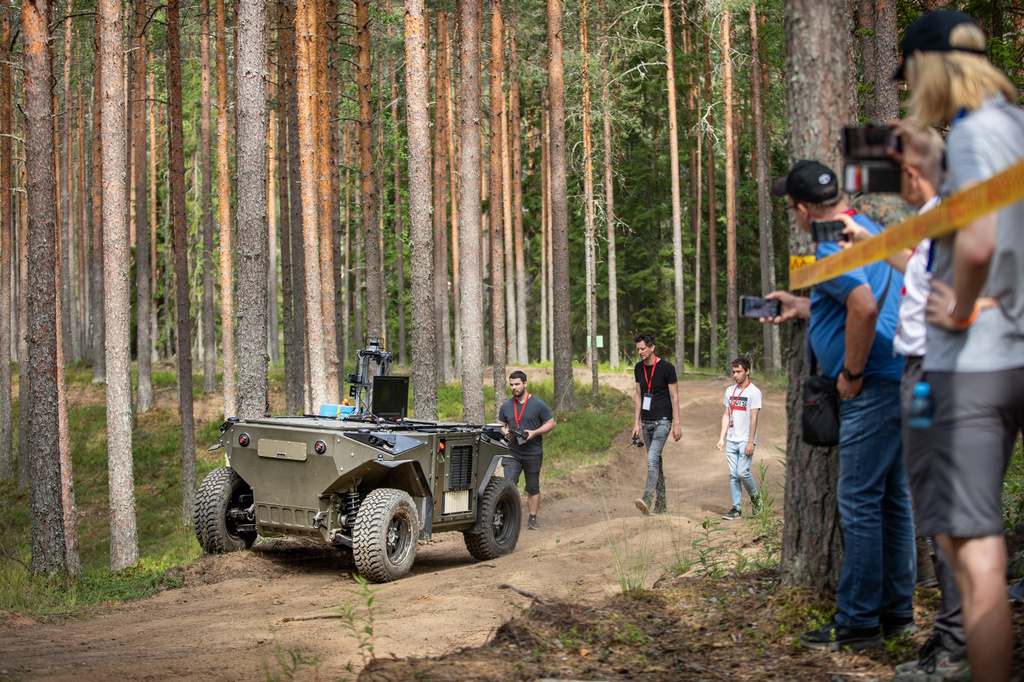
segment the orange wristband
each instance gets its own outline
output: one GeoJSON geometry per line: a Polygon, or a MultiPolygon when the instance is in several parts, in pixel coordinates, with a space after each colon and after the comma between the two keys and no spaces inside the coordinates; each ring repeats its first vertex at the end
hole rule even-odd
{"type": "Polygon", "coordinates": [[[968,328],[974,323],[978,316],[980,311],[980,306],[976,303],[970,315],[966,318],[957,317],[954,312],[956,305],[956,299],[953,299],[948,309],[948,316],[951,324],[957,329],[964,330],[968,328]]]}

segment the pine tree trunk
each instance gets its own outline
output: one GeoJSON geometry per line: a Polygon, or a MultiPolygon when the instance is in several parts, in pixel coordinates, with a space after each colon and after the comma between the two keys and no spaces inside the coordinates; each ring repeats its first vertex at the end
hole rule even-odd
{"type": "MultiPolygon", "coordinates": [[[[789,151],[792,159],[816,159],[834,168],[839,166],[840,127],[854,116],[851,97],[852,81],[846,56],[852,49],[846,0],[786,0],[787,52],[788,118],[790,122],[789,151]]],[[[783,584],[817,590],[833,589],[838,582],[842,561],[841,532],[836,495],[838,461],[833,452],[804,444],[801,439],[801,412],[800,385],[807,374],[804,360],[805,328],[803,322],[791,325],[789,345],[786,352],[788,368],[787,411],[787,467],[782,555],[783,584]]],[[[790,254],[808,252],[810,243],[792,221],[790,227],[790,254]]]]}
{"type": "MultiPolygon", "coordinates": [[[[157,161],[159,153],[159,148],[156,143],[156,114],[158,105],[155,96],[155,78],[149,78],[148,83],[149,102],[147,107],[149,127],[149,173],[150,203],[152,207],[150,214],[150,286],[152,306],[150,323],[151,327],[150,339],[151,343],[150,354],[152,360],[157,359],[158,327],[158,311],[155,304],[158,276],[157,251],[157,230],[158,226],[157,211],[157,187],[158,183],[157,168],[157,161]]],[[[155,55],[151,52],[148,56],[151,68],[155,62],[155,55]]],[[[166,217],[169,213],[165,207],[164,213],[166,217]]],[[[165,315],[169,313],[165,307],[165,315]]]]}
{"type": "Polygon", "coordinates": [[[674,283],[675,335],[674,344],[677,373],[681,375],[684,369],[685,341],[685,296],[681,218],[681,205],[679,163],[678,119],[676,99],[674,50],[672,31],[672,18],[669,0],[663,0],[663,16],[666,50],[670,156],[674,283]]]}
{"type": "Polygon", "coordinates": [[[458,201],[459,221],[458,236],[459,252],[455,261],[459,272],[461,323],[461,372],[463,397],[463,420],[473,423],[483,423],[485,419],[483,387],[483,346],[484,326],[481,290],[481,244],[482,240],[480,172],[481,160],[481,123],[479,55],[480,51],[480,12],[477,0],[457,0],[460,53],[460,92],[459,123],[460,132],[458,201]]]}
{"type": "Polygon", "coordinates": [[[616,244],[613,173],[612,166],[612,131],[611,110],[612,104],[609,80],[608,46],[609,40],[605,23],[602,17],[602,76],[604,171],[605,212],[607,224],[607,251],[609,314],[609,359],[611,370],[616,371],[619,366],[619,346],[616,244]]]}
{"type": "MultiPolygon", "coordinates": [[[[172,225],[174,264],[174,304],[178,394],[181,429],[183,520],[187,525],[192,519],[197,485],[192,387],[191,333],[189,307],[188,252],[185,197],[184,151],[183,147],[179,9],[179,0],[169,0],[167,16],[167,50],[169,155],[168,162],[170,213],[172,225]]],[[[218,179],[222,183],[226,177],[224,172],[218,179]]],[[[219,35],[223,40],[224,34],[219,31],[219,35]]]]}
{"type": "MultiPolygon", "coordinates": [[[[19,491],[29,488],[32,464],[30,432],[30,410],[32,403],[28,371],[20,368],[29,368],[28,337],[28,202],[26,196],[28,183],[26,166],[23,162],[20,173],[20,184],[22,192],[16,205],[18,247],[17,251],[18,271],[16,296],[17,300],[17,326],[14,332],[17,343],[19,378],[18,400],[19,404],[18,443],[18,481],[19,491]]],[[[24,154],[25,144],[24,129],[26,122],[23,115],[22,120],[22,155],[24,154]]]]}
{"type": "Polygon", "coordinates": [[[373,116],[371,102],[371,69],[369,0],[356,0],[355,22],[356,26],[357,82],[359,108],[359,135],[361,182],[361,191],[366,291],[366,335],[370,338],[382,338],[385,330],[382,312],[382,303],[385,292],[381,275],[382,254],[378,234],[377,186],[372,145],[373,135],[373,116]]]}
{"type": "Polygon", "coordinates": [[[46,0],[22,4],[22,28],[24,51],[24,100],[25,124],[24,139],[26,179],[27,221],[20,226],[26,232],[28,273],[25,281],[28,317],[26,330],[28,361],[21,369],[20,382],[27,382],[29,407],[27,445],[19,454],[30,453],[31,480],[31,568],[34,573],[64,573],[68,570],[59,450],[52,445],[59,439],[57,346],[58,342],[56,262],[55,181],[53,173],[53,147],[50,89],[51,69],[48,45],[49,9],[46,0]]]}
{"type": "Polygon", "coordinates": [[[132,443],[132,394],[130,344],[130,253],[126,177],[123,171],[127,155],[124,134],[125,110],[121,4],[120,0],[100,0],[97,9],[102,32],[98,67],[102,69],[103,193],[103,228],[105,248],[104,269],[104,310],[106,338],[106,410],[108,477],[110,512],[110,571],[119,571],[138,562],[139,558],[135,508],[132,443]]]}
{"type": "MultiPolygon", "coordinates": [[[[276,83],[273,92],[268,92],[268,122],[266,144],[267,181],[266,186],[266,209],[268,224],[267,297],[267,344],[270,365],[280,364],[280,332],[278,300],[278,236],[277,175],[278,153],[276,148],[278,124],[276,109],[270,108],[269,103],[277,100],[276,83]]],[[[265,58],[265,70],[267,74],[272,73],[269,52],[265,58]]]]}
{"type": "Polygon", "coordinates": [[[260,418],[269,411],[267,334],[268,280],[267,157],[266,145],[268,124],[266,82],[264,78],[266,5],[259,0],[239,0],[236,9],[238,32],[236,47],[236,154],[238,174],[237,197],[238,309],[238,387],[239,391],[238,416],[243,419],[260,418]]]}
{"type": "Polygon", "coordinates": [[[435,309],[433,276],[443,277],[442,272],[433,272],[432,261],[435,253],[431,220],[430,120],[428,110],[429,88],[427,19],[423,0],[405,0],[406,87],[408,142],[409,201],[412,358],[414,397],[413,411],[417,419],[437,419],[436,328],[433,316],[435,309]]]}
{"type": "Polygon", "coordinates": [[[452,323],[453,368],[452,376],[461,375],[462,367],[461,308],[461,292],[459,259],[459,210],[458,206],[459,190],[458,168],[456,146],[456,119],[455,111],[456,99],[454,90],[455,78],[455,63],[452,58],[452,40],[445,40],[446,59],[449,69],[445,79],[447,88],[447,116],[448,126],[447,155],[449,170],[449,198],[451,206],[451,240],[452,264],[451,268],[452,282],[452,323]]]}
{"type": "MultiPolygon", "coordinates": [[[[402,217],[401,172],[400,138],[396,132],[393,169],[393,181],[395,216],[395,237],[396,259],[395,272],[397,278],[398,355],[400,364],[407,366],[406,337],[405,288],[404,259],[404,231],[402,217]]],[[[393,130],[397,132],[399,128],[398,105],[398,89],[394,65],[390,62],[389,67],[392,92],[392,103],[391,103],[393,130]]],[[[427,118],[427,146],[429,155],[429,118],[427,118]]],[[[423,85],[429,92],[429,77],[426,77],[423,85]]],[[[430,212],[428,208],[426,214],[429,220],[430,212]]],[[[429,169],[429,156],[426,164],[429,169]]],[[[423,9],[424,18],[427,10],[423,9]]],[[[428,199],[427,207],[431,206],[428,199]]],[[[427,31],[424,24],[423,30],[427,31]]],[[[410,214],[410,224],[412,219],[410,214]]]]}
{"type": "Polygon", "coordinates": [[[722,14],[721,30],[722,48],[722,69],[724,112],[726,215],[727,327],[727,363],[738,356],[737,284],[736,221],[736,188],[735,139],[737,132],[734,117],[731,45],[731,13],[726,9],[722,14]]]}
{"type": "MultiPolygon", "coordinates": [[[[92,229],[90,269],[91,284],[90,291],[91,350],[93,362],[93,370],[92,383],[97,384],[105,383],[105,337],[103,311],[104,284],[103,279],[103,262],[104,252],[102,218],[102,192],[98,190],[102,185],[102,128],[100,99],[102,90],[101,69],[96,69],[94,75],[93,106],[93,144],[92,203],[92,229]]],[[[95,23],[95,47],[98,53],[100,39],[100,23],[97,19],[95,23]]]]}
{"type": "MultiPolygon", "coordinates": [[[[328,109],[327,60],[328,25],[326,14],[327,2],[315,2],[313,11],[312,44],[314,57],[311,67],[314,80],[313,95],[316,187],[318,207],[318,219],[320,258],[320,284],[322,296],[322,317],[321,328],[326,375],[325,380],[326,392],[324,402],[339,403],[339,360],[337,350],[333,240],[331,215],[335,207],[331,193],[331,170],[330,113],[328,109]]],[[[313,408],[317,411],[320,403],[315,402],[313,408]]]]}
{"type": "Polygon", "coordinates": [[[64,43],[63,114],[60,118],[60,137],[65,147],[59,154],[61,191],[60,192],[60,208],[61,218],[60,239],[61,247],[60,258],[61,262],[60,283],[61,292],[62,348],[72,361],[78,359],[73,355],[72,332],[73,317],[71,313],[73,290],[70,266],[73,252],[71,203],[73,198],[70,157],[72,152],[70,118],[71,114],[70,99],[71,55],[73,45],[71,21],[66,15],[64,22],[64,43]]]}
{"type": "Polygon", "coordinates": [[[516,338],[518,362],[522,364],[529,364],[528,342],[527,297],[526,268],[524,250],[525,238],[522,215],[522,157],[521,153],[522,141],[521,128],[519,63],[518,48],[518,31],[513,27],[511,37],[510,63],[511,67],[510,82],[510,131],[511,143],[512,201],[511,205],[515,261],[516,310],[517,323],[516,328],[516,338]]]}
{"type": "Polygon", "coordinates": [[[565,154],[565,105],[562,48],[562,17],[560,0],[547,0],[547,15],[548,56],[549,60],[548,83],[551,104],[550,117],[551,210],[552,224],[551,242],[552,258],[553,332],[552,344],[553,352],[554,410],[562,412],[572,412],[575,408],[572,361],[571,319],[567,191],[565,154]]]}
{"type": "Polygon", "coordinates": [[[151,319],[154,315],[152,302],[151,271],[155,266],[150,256],[151,238],[149,231],[149,211],[157,212],[155,203],[150,207],[147,174],[149,159],[147,138],[148,131],[145,95],[147,84],[147,46],[144,28],[146,20],[146,0],[135,0],[136,51],[134,56],[133,91],[137,99],[132,106],[133,123],[132,128],[134,154],[135,202],[137,342],[136,349],[138,381],[137,390],[137,409],[140,414],[153,408],[152,359],[151,351],[152,339],[151,319]]]}
{"type": "MultiPolygon", "coordinates": [[[[14,477],[13,445],[13,419],[11,363],[12,359],[12,236],[13,232],[12,145],[12,100],[10,56],[10,7],[8,3],[0,3],[0,479],[7,480],[14,477]]],[[[19,453],[19,460],[28,459],[19,453]]],[[[19,486],[23,486],[25,482],[19,481],[19,486]]]]}
{"type": "Polygon", "coordinates": [[[584,151],[584,186],[585,220],[584,233],[585,249],[586,287],[587,359],[592,381],[592,397],[596,399],[599,391],[598,376],[598,368],[596,290],[596,262],[594,204],[593,169],[590,111],[591,100],[590,95],[587,8],[586,0],[583,0],[580,18],[580,39],[582,58],[582,68],[581,77],[583,100],[582,114],[584,151]]]}
{"type": "Polygon", "coordinates": [[[436,355],[435,362],[437,385],[442,386],[450,382],[453,378],[448,280],[448,230],[446,194],[447,144],[450,122],[448,118],[448,63],[447,54],[448,32],[446,11],[435,13],[437,45],[435,63],[435,91],[432,192],[433,198],[433,267],[435,338],[436,355]]]}
{"type": "MultiPolygon", "coordinates": [[[[341,31],[343,27],[340,21],[334,27],[328,26],[328,38],[335,49],[335,54],[331,57],[328,73],[330,120],[329,128],[330,146],[331,237],[333,256],[332,260],[335,286],[334,291],[335,303],[334,332],[335,352],[338,357],[337,389],[339,397],[344,396],[344,365],[348,357],[348,343],[345,335],[348,323],[345,305],[347,269],[343,265],[343,257],[347,263],[347,246],[343,256],[342,247],[341,228],[340,143],[338,115],[341,92],[340,66],[342,59],[341,31]]],[[[331,17],[337,18],[337,0],[330,0],[328,11],[331,17]]]]}
{"type": "Polygon", "coordinates": [[[491,0],[491,37],[489,103],[489,161],[489,195],[488,199],[490,239],[491,328],[492,366],[495,391],[492,415],[496,417],[505,398],[505,373],[507,354],[506,324],[508,311],[506,305],[505,284],[508,280],[505,265],[505,240],[504,233],[507,226],[503,222],[502,148],[504,115],[502,78],[503,44],[503,33],[500,0],[491,0]]]}
{"type": "MultiPolygon", "coordinates": [[[[512,186],[510,115],[503,87],[498,93],[502,102],[500,121],[500,172],[504,246],[506,325],[506,362],[519,365],[517,338],[518,333],[517,329],[518,323],[516,308],[514,228],[512,218],[512,186]]],[[[499,81],[504,84],[504,68],[503,45],[498,50],[500,57],[496,62],[499,70],[499,81]]],[[[504,22],[502,22],[502,37],[504,42],[504,22]]],[[[499,14],[500,18],[500,2],[498,2],[499,14]]]]}
{"type": "Polygon", "coordinates": [[[897,15],[897,0],[875,0],[874,35],[875,94],[874,119],[878,124],[884,124],[899,117],[899,103],[897,83],[892,77],[897,67],[898,59],[897,15]]]}
{"type": "MultiPolygon", "coordinates": [[[[755,146],[755,158],[758,200],[760,260],[762,296],[776,289],[774,246],[772,235],[772,209],[769,195],[768,178],[769,172],[767,142],[763,124],[761,83],[762,79],[762,69],[759,48],[757,6],[753,2],[750,6],[750,33],[751,37],[752,73],[751,77],[755,146]]],[[[778,371],[781,364],[781,352],[778,325],[767,324],[763,326],[765,366],[766,374],[773,377],[778,371]]]]}
{"type": "MultiPolygon", "coordinates": [[[[714,372],[719,370],[718,315],[718,273],[716,243],[716,233],[715,164],[714,135],[709,135],[707,139],[708,144],[707,149],[708,219],[709,303],[710,319],[710,366],[714,372]]],[[[709,36],[705,31],[704,38],[704,83],[705,101],[710,105],[712,101],[709,36]]]]}
{"type": "Polygon", "coordinates": [[[541,253],[540,276],[541,283],[540,320],[540,362],[544,363],[550,360],[549,345],[549,319],[548,287],[550,276],[550,260],[548,256],[548,248],[550,237],[550,160],[549,105],[545,87],[541,110],[541,224],[540,228],[541,238],[541,253]]]}
{"type": "MultiPolygon", "coordinates": [[[[217,389],[216,370],[216,337],[214,303],[215,290],[214,281],[214,226],[212,204],[211,126],[209,24],[209,0],[201,0],[201,15],[200,52],[201,57],[200,126],[200,172],[202,177],[201,198],[203,253],[201,261],[203,292],[202,296],[203,366],[203,389],[205,393],[213,393],[217,389]]],[[[218,81],[218,94],[221,87],[218,81]]]]}
{"type": "Polygon", "coordinates": [[[293,262],[295,258],[292,248],[293,231],[301,228],[291,222],[292,206],[289,200],[289,192],[288,103],[292,96],[293,83],[292,78],[293,70],[289,68],[289,51],[286,45],[294,45],[294,20],[288,9],[288,1],[277,2],[277,41],[278,49],[277,62],[278,162],[277,166],[280,215],[280,226],[281,282],[283,318],[286,414],[291,415],[301,414],[303,409],[303,342],[297,331],[302,309],[303,291],[294,283],[297,276],[293,262]]]}
{"type": "Polygon", "coordinates": [[[219,271],[220,287],[224,417],[237,416],[235,325],[234,299],[232,222],[230,212],[231,181],[228,154],[227,63],[227,38],[225,0],[215,0],[217,52],[216,76],[217,80],[217,129],[219,252],[219,271]]]}

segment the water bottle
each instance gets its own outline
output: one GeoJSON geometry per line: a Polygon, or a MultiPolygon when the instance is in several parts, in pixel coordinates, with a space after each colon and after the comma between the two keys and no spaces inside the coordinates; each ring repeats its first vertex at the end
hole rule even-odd
{"type": "Polygon", "coordinates": [[[929,428],[931,424],[934,412],[934,408],[930,389],[930,385],[926,382],[918,382],[914,388],[914,397],[908,410],[907,415],[907,423],[911,428],[923,430],[929,428]]]}

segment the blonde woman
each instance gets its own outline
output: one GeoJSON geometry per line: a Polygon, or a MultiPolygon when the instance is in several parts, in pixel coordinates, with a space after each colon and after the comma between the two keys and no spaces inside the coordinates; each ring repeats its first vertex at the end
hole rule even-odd
{"type": "MultiPolygon", "coordinates": [[[[927,353],[922,366],[934,400],[934,419],[927,433],[931,463],[909,473],[920,524],[919,534],[935,537],[953,565],[962,599],[968,659],[974,680],[1009,680],[1013,647],[1010,613],[1006,593],[1006,548],[1002,530],[1001,485],[1016,436],[1024,422],[1024,201],[976,219],[953,235],[936,241],[931,248],[932,293],[927,304],[927,353]],[[978,305],[982,296],[993,298],[995,305],[978,305]]],[[[920,126],[949,126],[945,171],[936,164],[922,170],[947,196],[987,179],[1024,158],[1024,113],[1017,105],[1019,95],[1009,80],[985,57],[986,39],[981,29],[965,14],[941,9],[923,16],[907,29],[903,43],[903,61],[896,75],[905,79],[910,90],[909,119],[920,126]]],[[[961,679],[952,675],[925,678],[912,671],[896,679],[961,679]]]]}

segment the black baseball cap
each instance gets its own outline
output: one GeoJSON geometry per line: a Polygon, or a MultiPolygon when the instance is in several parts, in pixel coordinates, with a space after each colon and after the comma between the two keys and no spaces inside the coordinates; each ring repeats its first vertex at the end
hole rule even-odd
{"type": "Polygon", "coordinates": [[[818,204],[823,203],[838,196],[839,191],[838,178],[831,168],[817,161],[807,160],[801,160],[794,165],[786,177],[776,179],[772,186],[772,192],[777,196],[781,197],[788,194],[795,202],[818,204]]]}
{"type": "Polygon", "coordinates": [[[940,9],[925,14],[920,17],[906,29],[902,43],[902,61],[893,76],[894,80],[902,79],[904,75],[904,68],[907,58],[917,51],[924,52],[938,52],[961,51],[985,55],[985,50],[970,46],[955,45],[951,41],[951,35],[955,27],[967,23],[977,25],[970,16],[962,12],[944,9],[940,9]]]}

